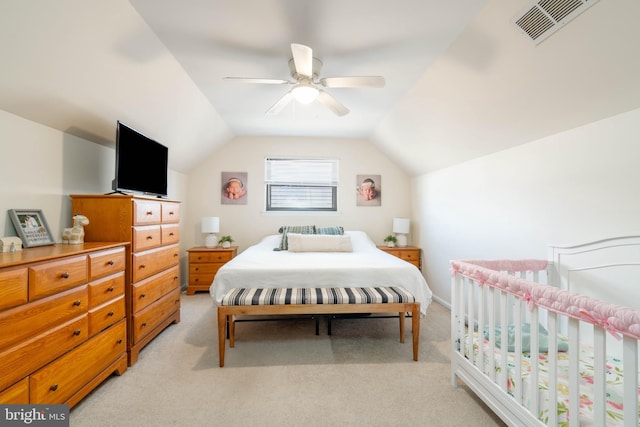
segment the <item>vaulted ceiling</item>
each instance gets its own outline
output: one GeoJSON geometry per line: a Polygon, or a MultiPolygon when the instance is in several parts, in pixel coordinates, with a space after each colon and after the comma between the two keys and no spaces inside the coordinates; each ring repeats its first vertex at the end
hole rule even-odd
{"type": "Polygon", "coordinates": [[[367,138],[412,175],[426,173],[640,107],[640,25],[640,3],[636,0],[601,0],[537,46],[519,32],[512,22],[531,2],[523,0],[313,0],[32,0],[3,0],[0,4],[0,109],[97,143],[114,145],[116,120],[122,120],[170,148],[170,168],[186,173],[208,154],[239,135],[271,135],[367,138]],[[321,77],[371,75],[385,76],[385,88],[326,88],[328,92],[351,111],[339,118],[317,101],[307,106],[292,101],[277,115],[265,116],[265,111],[291,87],[287,85],[242,84],[223,80],[228,76],[292,80],[290,73],[291,43],[307,44],[322,63],[321,77]]]}

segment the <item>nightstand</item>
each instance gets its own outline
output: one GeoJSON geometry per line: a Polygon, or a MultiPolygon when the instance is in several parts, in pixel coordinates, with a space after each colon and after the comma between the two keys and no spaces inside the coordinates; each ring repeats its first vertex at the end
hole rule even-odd
{"type": "Polygon", "coordinates": [[[401,247],[396,247],[378,246],[379,249],[391,254],[410,263],[415,265],[419,269],[421,270],[421,248],[411,246],[401,247]]]}
{"type": "Polygon", "coordinates": [[[188,260],[189,264],[188,271],[188,280],[187,295],[192,295],[197,291],[208,291],[212,283],[216,273],[223,265],[232,259],[237,255],[237,246],[232,246],[228,248],[216,247],[212,248],[202,247],[194,247],[188,250],[188,260]]]}

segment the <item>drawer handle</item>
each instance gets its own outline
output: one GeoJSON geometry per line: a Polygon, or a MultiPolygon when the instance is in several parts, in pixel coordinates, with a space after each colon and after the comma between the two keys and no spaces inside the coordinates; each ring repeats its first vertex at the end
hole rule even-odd
{"type": "Polygon", "coordinates": [[[50,391],[56,391],[58,388],[58,384],[54,384],[50,386],[50,391]]]}
{"type": "Polygon", "coordinates": [[[198,282],[200,280],[197,278],[196,277],[195,282],[198,282]]]}
{"type": "Polygon", "coordinates": [[[69,279],[70,274],[67,272],[65,272],[61,274],[61,278],[67,279],[68,277],[69,279]]]}
{"type": "Polygon", "coordinates": [[[109,292],[113,292],[114,291],[114,287],[110,287],[106,290],[109,292]]]}
{"type": "Polygon", "coordinates": [[[145,322],[141,324],[142,329],[143,328],[147,326],[147,323],[145,322]]]}
{"type": "Polygon", "coordinates": [[[178,280],[178,276],[174,276],[173,280],[176,281],[174,280],[178,280]]]}
{"type": "Polygon", "coordinates": [[[201,260],[203,258],[200,256],[198,256],[198,260],[201,260]]]}
{"type": "Polygon", "coordinates": [[[113,311],[109,311],[111,312],[108,312],[107,316],[110,317],[114,316],[114,312],[113,311]]]}
{"type": "Polygon", "coordinates": [[[174,257],[178,257],[180,255],[178,253],[174,253],[173,255],[174,257]]]}
{"type": "Polygon", "coordinates": [[[180,299],[176,299],[175,302],[175,304],[179,304],[180,303],[180,299]]]}
{"type": "Polygon", "coordinates": [[[151,236],[147,236],[146,240],[147,238],[147,240],[151,240],[154,238],[151,236]]]}
{"type": "Polygon", "coordinates": [[[220,256],[218,256],[218,260],[221,260],[223,258],[220,256]]]}
{"type": "Polygon", "coordinates": [[[118,339],[117,342],[117,344],[122,344],[123,340],[122,339],[118,339]]]}
{"type": "Polygon", "coordinates": [[[146,266],[145,264],[141,264],[139,268],[143,269],[147,267],[146,266]]]}
{"type": "Polygon", "coordinates": [[[154,213],[152,211],[148,211],[147,210],[146,215],[151,215],[154,213]]]}
{"type": "Polygon", "coordinates": [[[77,300],[73,302],[73,306],[79,306],[81,305],[81,301],[79,300],[77,300]]]}
{"type": "Polygon", "coordinates": [[[199,271],[199,267],[198,269],[196,266],[195,271],[199,271]]]}
{"type": "Polygon", "coordinates": [[[79,336],[81,334],[81,330],[76,330],[73,332],[73,336],[79,336]]]}
{"type": "Polygon", "coordinates": [[[170,231],[169,236],[174,236],[174,234],[175,233],[171,232],[170,231]]]}
{"type": "Polygon", "coordinates": [[[140,299],[145,298],[146,297],[146,293],[145,295],[144,293],[140,295],[140,299]]]}
{"type": "Polygon", "coordinates": [[[170,210],[169,215],[174,215],[174,213],[175,212],[171,211],[170,210]]]}
{"type": "Polygon", "coordinates": [[[107,265],[112,266],[115,264],[113,260],[109,260],[107,263],[107,265]]]}

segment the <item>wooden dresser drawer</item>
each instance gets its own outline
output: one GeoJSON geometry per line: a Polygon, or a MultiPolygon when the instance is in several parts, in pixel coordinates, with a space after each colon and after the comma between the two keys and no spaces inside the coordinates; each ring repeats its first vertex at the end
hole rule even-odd
{"type": "Polygon", "coordinates": [[[189,252],[189,263],[225,263],[229,261],[233,258],[234,254],[229,251],[216,251],[212,252],[189,252]]]}
{"type": "Polygon", "coordinates": [[[88,282],[88,274],[87,257],[84,255],[75,257],[66,258],[29,267],[29,301],[36,299],[88,282]]]}
{"type": "Polygon", "coordinates": [[[175,266],[165,271],[157,274],[134,284],[132,294],[132,312],[135,313],[143,309],[170,291],[179,287],[179,267],[175,266]]]}
{"type": "Polygon", "coordinates": [[[168,317],[172,313],[180,309],[180,288],[175,290],[166,295],[156,302],[139,312],[134,314],[133,319],[133,342],[136,343],[150,333],[168,317]]]}
{"type": "Polygon", "coordinates": [[[124,295],[121,295],[120,297],[99,307],[89,310],[89,336],[93,336],[118,321],[125,317],[125,302],[124,295]]]}
{"type": "Polygon", "coordinates": [[[93,338],[36,372],[30,376],[30,403],[35,404],[45,403],[52,404],[64,403],[81,387],[87,383],[125,351],[126,347],[126,321],[122,320],[101,334],[93,338]]]}
{"type": "Polygon", "coordinates": [[[28,268],[19,268],[8,270],[0,271],[0,310],[22,304],[28,301],[28,268]]]}
{"type": "Polygon", "coordinates": [[[88,317],[86,313],[84,315],[48,331],[32,339],[27,340],[0,352],[0,388],[1,389],[28,375],[35,370],[40,368],[75,347],[86,341],[88,337],[88,317]]]}
{"type": "Polygon", "coordinates": [[[419,261],[420,255],[420,249],[405,249],[400,251],[399,252],[398,257],[406,261],[411,262],[415,262],[419,261]]]}
{"type": "Polygon", "coordinates": [[[126,266],[126,256],[124,247],[116,249],[89,254],[90,276],[90,280],[94,280],[98,278],[116,273],[125,270],[126,266]]]}
{"type": "Polygon", "coordinates": [[[179,242],[180,234],[179,224],[161,224],[162,236],[162,244],[165,245],[179,242]]]}
{"type": "Polygon", "coordinates": [[[121,272],[114,275],[103,278],[89,283],[89,309],[94,308],[104,303],[121,295],[124,295],[125,287],[125,272],[121,272]]]}
{"type": "Polygon", "coordinates": [[[180,219],[179,211],[180,205],[179,203],[171,202],[162,202],[162,223],[178,223],[180,219]]]}
{"type": "Polygon", "coordinates": [[[133,202],[133,225],[140,225],[159,224],[161,221],[161,205],[159,202],[134,199],[133,202]]]}
{"type": "Polygon", "coordinates": [[[133,254],[132,259],[132,265],[133,281],[136,282],[145,278],[149,277],[174,265],[177,265],[179,261],[179,245],[175,244],[164,247],[153,249],[140,253],[133,254]]]}
{"type": "Polygon", "coordinates": [[[87,286],[85,285],[34,302],[0,312],[0,349],[4,348],[34,336],[73,318],[86,313],[88,306],[88,293],[87,286]]]}
{"type": "Polygon", "coordinates": [[[157,247],[162,246],[162,235],[160,225],[152,225],[150,226],[137,226],[133,227],[132,236],[132,252],[138,252],[157,247]]]}
{"type": "Polygon", "coordinates": [[[29,400],[29,385],[28,378],[25,378],[20,381],[12,386],[0,392],[0,404],[26,404],[29,400]]]}

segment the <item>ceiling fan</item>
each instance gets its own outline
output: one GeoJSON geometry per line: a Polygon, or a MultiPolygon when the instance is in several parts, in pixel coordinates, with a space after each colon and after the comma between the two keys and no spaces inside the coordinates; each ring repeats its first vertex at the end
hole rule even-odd
{"type": "Polygon", "coordinates": [[[295,81],[277,79],[261,78],[226,77],[225,80],[249,83],[293,85],[293,87],[280,98],[266,111],[266,115],[276,115],[293,99],[306,104],[311,103],[316,99],[338,116],[343,116],[349,113],[349,109],[342,104],[322,88],[345,88],[366,87],[379,88],[384,87],[385,83],[384,77],[376,76],[332,77],[319,78],[322,62],[318,59],[313,57],[312,49],[306,45],[291,43],[292,57],[289,62],[292,77],[295,81]]]}

